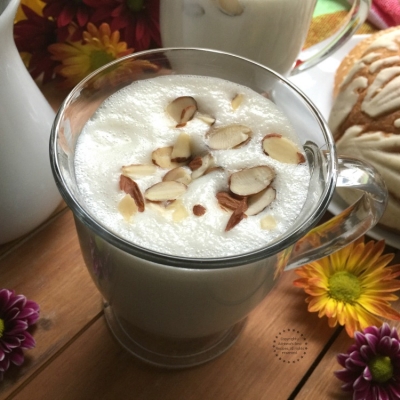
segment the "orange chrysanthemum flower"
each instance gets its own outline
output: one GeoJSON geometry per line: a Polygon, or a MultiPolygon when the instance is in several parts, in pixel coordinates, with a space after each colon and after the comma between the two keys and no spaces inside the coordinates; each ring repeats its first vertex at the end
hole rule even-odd
{"type": "Polygon", "coordinates": [[[382,318],[394,320],[400,320],[400,314],[392,308],[390,302],[399,298],[392,293],[400,289],[400,280],[395,279],[400,276],[400,264],[389,267],[387,266],[393,258],[393,254],[382,255],[385,245],[384,241],[364,243],[364,238],[360,238],[339,251],[329,256],[301,267],[295,271],[301,278],[294,281],[295,286],[303,288],[306,293],[310,295],[306,300],[309,312],[317,312],[320,318],[327,315],[330,327],[335,327],[338,323],[346,328],[347,333],[353,338],[355,331],[362,331],[369,326],[382,326],[382,318]]]}
{"type": "Polygon", "coordinates": [[[108,63],[133,52],[133,49],[127,47],[126,42],[120,42],[120,35],[118,31],[111,32],[110,26],[103,22],[98,29],[93,23],[88,23],[87,30],[83,34],[83,42],[76,42],[68,41],[65,43],[57,43],[49,46],[49,50],[52,55],[52,59],[59,61],[62,64],[56,68],[56,73],[60,75],[66,79],[63,86],[69,88],[74,86],[90,73],[94,71],[98,68],[108,63]]]}

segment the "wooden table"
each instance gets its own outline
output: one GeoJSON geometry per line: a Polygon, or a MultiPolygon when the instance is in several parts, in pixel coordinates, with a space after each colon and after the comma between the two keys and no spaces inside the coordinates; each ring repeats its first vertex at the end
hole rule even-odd
{"type": "Polygon", "coordinates": [[[292,283],[296,276],[293,271],[285,272],[275,288],[251,314],[246,327],[237,341],[227,352],[215,360],[200,366],[184,370],[163,370],[142,363],[122,349],[110,332],[104,318],[101,297],[90,278],[81,255],[71,211],[62,204],[50,220],[24,238],[0,247],[0,277],[1,287],[12,289],[39,303],[41,309],[40,316],[33,333],[37,343],[34,349],[25,351],[26,358],[22,367],[11,367],[0,386],[0,398],[24,400],[48,399],[85,400],[91,399],[180,400],[212,400],[349,399],[341,392],[339,380],[333,376],[333,371],[341,368],[335,358],[337,353],[346,351],[352,341],[341,328],[333,329],[328,327],[326,318],[321,319],[314,313],[308,313],[303,290],[294,287],[292,283]],[[284,356],[272,346],[283,342],[294,335],[302,339],[304,349],[293,356],[284,356]]]}
{"type": "MultiPolygon", "coordinates": [[[[297,276],[293,271],[285,272],[274,289],[250,315],[246,327],[232,348],[214,361],[185,370],[164,370],[144,364],[125,351],[113,337],[105,321],[100,294],[89,276],[81,254],[71,211],[62,203],[50,219],[30,234],[13,242],[0,246],[0,288],[11,289],[40,304],[40,318],[32,332],[36,341],[36,348],[25,351],[25,363],[20,367],[11,366],[0,386],[0,399],[35,400],[115,400],[123,399],[146,400],[209,400],[351,399],[340,390],[340,382],[332,373],[341,367],[336,363],[336,354],[346,351],[352,342],[342,328],[332,329],[328,327],[327,320],[307,311],[304,291],[293,286],[293,281],[297,276]],[[303,350],[299,350],[293,355],[285,356],[278,349],[292,337],[300,338],[303,350]]],[[[55,109],[64,96],[50,86],[43,90],[55,109]]],[[[396,262],[400,264],[400,251],[396,251],[396,262]]],[[[394,306],[400,310],[400,301],[394,306]]],[[[399,328],[400,323],[390,323],[399,328]]]]}

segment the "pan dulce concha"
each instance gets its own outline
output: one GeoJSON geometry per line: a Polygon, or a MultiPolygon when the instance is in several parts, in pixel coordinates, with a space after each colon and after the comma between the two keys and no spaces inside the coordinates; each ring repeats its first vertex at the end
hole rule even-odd
{"type": "MultiPolygon", "coordinates": [[[[388,206],[379,223],[385,227],[396,232],[400,232],[400,28],[396,27],[374,34],[360,42],[343,60],[336,73],[334,93],[335,97],[333,106],[329,119],[329,124],[337,145],[338,153],[362,159],[374,165],[381,174],[388,188],[389,196],[388,206]]],[[[338,193],[349,203],[353,202],[357,194],[349,191],[338,193]]]]}
{"type": "Polygon", "coordinates": [[[75,170],[79,189],[91,213],[105,226],[123,238],[143,247],[167,254],[204,258],[240,254],[263,247],[289,230],[298,216],[307,197],[310,173],[297,135],[287,118],[272,101],[248,88],[217,78],[179,75],[159,77],[136,82],[109,97],[87,123],[78,140],[75,158],[75,170]]]}

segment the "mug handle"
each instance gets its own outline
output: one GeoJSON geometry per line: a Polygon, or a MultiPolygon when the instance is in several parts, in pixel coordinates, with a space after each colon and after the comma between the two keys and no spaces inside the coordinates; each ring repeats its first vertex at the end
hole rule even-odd
{"type": "Polygon", "coordinates": [[[359,189],[362,196],[352,205],[326,222],[314,228],[291,247],[285,270],[292,269],[324,257],[344,247],[364,234],[376,224],[384,213],[387,204],[388,192],[384,180],[373,166],[363,161],[348,157],[338,157],[338,175],[336,187],[359,189]]]}
{"type": "Polygon", "coordinates": [[[371,4],[371,0],[353,0],[353,4],[341,29],[331,37],[327,45],[324,46],[321,50],[304,60],[300,59],[302,54],[306,55],[309,50],[307,50],[301,53],[295,67],[290,71],[290,76],[293,76],[306,70],[314,66],[328,57],[349,40],[357,29],[362,25],[367,18],[371,4]]]}

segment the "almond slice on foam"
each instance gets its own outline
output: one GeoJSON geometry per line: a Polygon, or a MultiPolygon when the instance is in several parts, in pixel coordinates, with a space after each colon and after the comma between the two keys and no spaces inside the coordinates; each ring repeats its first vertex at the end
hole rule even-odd
{"type": "Polygon", "coordinates": [[[192,180],[196,179],[205,174],[208,169],[214,166],[214,161],[212,156],[209,152],[203,156],[196,156],[188,165],[192,172],[191,176],[192,180]]]}
{"type": "Polygon", "coordinates": [[[204,215],[205,214],[207,210],[206,209],[203,205],[197,204],[195,205],[194,205],[192,210],[194,215],[199,217],[204,215]]]}
{"type": "Polygon", "coordinates": [[[207,124],[211,126],[215,123],[216,119],[213,117],[207,114],[204,114],[197,112],[196,117],[197,118],[207,124]]]}
{"type": "Polygon", "coordinates": [[[252,133],[251,129],[244,125],[238,124],[231,124],[233,125],[223,126],[218,128],[214,128],[210,130],[207,134],[208,140],[208,145],[211,149],[218,150],[223,150],[235,148],[245,144],[249,141],[252,133]]]}
{"type": "Polygon", "coordinates": [[[192,119],[197,110],[197,102],[193,97],[189,96],[183,96],[177,98],[170,103],[168,105],[166,109],[167,113],[177,122],[177,127],[181,127],[185,125],[189,121],[192,119]]]}
{"type": "Polygon", "coordinates": [[[136,182],[132,180],[132,179],[121,174],[119,183],[120,189],[124,191],[124,192],[132,197],[136,204],[139,212],[143,212],[145,208],[145,205],[143,196],[136,182]]]}
{"type": "Polygon", "coordinates": [[[238,208],[241,203],[241,200],[237,199],[236,199],[226,192],[218,192],[216,195],[217,200],[220,207],[226,210],[230,210],[232,211],[238,208]]]}
{"type": "Polygon", "coordinates": [[[128,194],[126,194],[121,200],[118,204],[118,210],[125,220],[129,222],[132,216],[138,212],[138,208],[136,204],[134,199],[128,194]]]}
{"type": "Polygon", "coordinates": [[[240,203],[238,207],[234,210],[229,219],[226,226],[225,231],[229,231],[234,227],[241,222],[241,220],[247,217],[245,213],[247,206],[247,202],[245,197],[240,203]]]}
{"type": "Polygon", "coordinates": [[[192,179],[188,169],[184,167],[177,167],[167,172],[162,179],[164,181],[174,181],[182,183],[186,185],[190,183],[192,179]]]}
{"type": "Polygon", "coordinates": [[[275,174],[274,170],[267,166],[263,165],[264,166],[259,166],[248,168],[243,169],[237,172],[231,174],[229,182],[229,187],[232,192],[237,195],[242,196],[246,196],[253,195],[260,192],[268,187],[274,178],[275,174]]]}
{"type": "Polygon", "coordinates": [[[244,98],[244,95],[240,93],[236,95],[235,96],[232,100],[231,103],[232,108],[234,111],[237,110],[242,103],[244,98]]]}
{"type": "Polygon", "coordinates": [[[264,137],[262,141],[262,147],[265,154],[276,160],[284,163],[295,164],[305,163],[305,157],[300,151],[295,143],[279,134],[269,134],[264,137]]]}
{"type": "Polygon", "coordinates": [[[123,166],[121,170],[123,175],[135,179],[153,175],[156,171],[157,170],[157,166],[153,164],[130,164],[132,165],[123,166]]]}
{"type": "Polygon", "coordinates": [[[171,154],[171,161],[174,162],[179,162],[179,163],[187,161],[191,156],[191,136],[186,133],[182,132],[178,137],[173,147],[171,154]]]}
{"type": "Polygon", "coordinates": [[[244,10],[243,6],[240,4],[239,0],[215,0],[218,7],[223,13],[228,15],[231,16],[237,16],[242,14],[244,10]]]}
{"type": "Polygon", "coordinates": [[[247,202],[248,207],[246,211],[246,215],[251,216],[256,215],[265,209],[265,208],[272,203],[276,196],[276,192],[274,188],[268,187],[260,192],[248,197],[247,202]]]}
{"type": "Polygon", "coordinates": [[[150,187],[145,191],[144,195],[147,200],[154,201],[167,201],[176,199],[186,192],[187,188],[185,184],[179,182],[173,181],[163,181],[165,182],[160,182],[150,187]]]}
{"type": "Polygon", "coordinates": [[[158,148],[152,152],[151,156],[152,158],[152,162],[156,165],[160,167],[165,169],[169,169],[177,167],[183,164],[184,163],[181,163],[175,162],[171,160],[171,155],[173,150],[173,146],[166,146],[168,147],[164,147],[158,148]]]}

